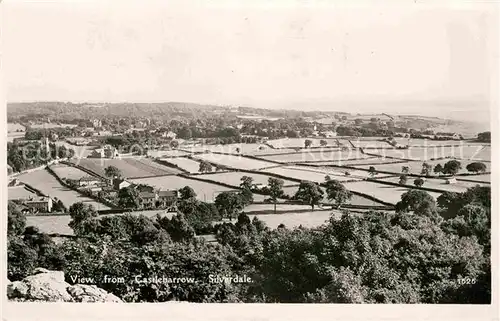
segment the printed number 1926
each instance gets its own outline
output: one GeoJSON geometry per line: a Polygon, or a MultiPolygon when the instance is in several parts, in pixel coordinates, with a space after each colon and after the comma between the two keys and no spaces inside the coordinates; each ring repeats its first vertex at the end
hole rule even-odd
{"type": "Polygon", "coordinates": [[[476,283],[476,279],[474,278],[461,278],[457,279],[458,284],[463,285],[475,284],[476,283]]]}

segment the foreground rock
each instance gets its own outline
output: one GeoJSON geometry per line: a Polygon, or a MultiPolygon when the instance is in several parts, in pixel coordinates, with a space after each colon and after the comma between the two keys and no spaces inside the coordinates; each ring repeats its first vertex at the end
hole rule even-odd
{"type": "Polygon", "coordinates": [[[9,300],[18,301],[32,301],[55,302],[123,302],[118,297],[94,285],[71,285],[66,282],[63,271],[52,271],[41,268],[37,268],[33,275],[27,277],[20,281],[10,282],[7,285],[7,295],[9,300]]]}

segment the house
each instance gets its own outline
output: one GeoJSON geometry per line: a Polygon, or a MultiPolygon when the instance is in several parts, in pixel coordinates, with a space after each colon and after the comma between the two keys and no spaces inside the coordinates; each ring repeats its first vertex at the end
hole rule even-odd
{"type": "Polygon", "coordinates": [[[145,191],[143,192],[139,192],[139,202],[141,207],[144,208],[153,208],[156,206],[157,194],[155,193],[145,191]]]}
{"type": "Polygon", "coordinates": [[[459,134],[457,133],[439,132],[435,134],[438,138],[439,139],[445,139],[456,140],[460,140],[464,138],[459,134]]]}
{"type": "Polygon", "coordinates": [[[161,133],[161,137],[165,138],[174,139],[176,138],[177,134],[171,131],[165,131],[161,133]]]}
{"type": "Polygon", "coordinates": [[[36,212],[51,212],[51,211],[53,204],[52,199],[49,197],[42,196],[44,197],[39,197],[27,199],[24,203],[24,205],[36,212]]]}
{"type": "Polygon", "coordinates": [[[163,191],[159,191],[157,194],[158,198],[157,207],[169,207],[176,204],[178,196],[178,191],[176,190],[167,190],[163,191]]]}
{"type": "Polygon", "coordinates": [[[457,183],[457,181],[455,177],[450,177],[452,178],[447,178],[446,180],[446,184],[453,184],[457,183]]]}
{"type": "Polygon", "coordinates": [[[104,145],[103,147],[93,150],[91,154],[87,157],[92,158],[114,158],[119,157],[119,154],[116,148],[110,145],[104,145]]]}
{"type": "Polygon", "coordinates": [[[102,127],[102,121],[98,119],[94,119],[92,122],[94,128],[98,128],[102,127]]]}
{"type": "Polygon", "coordinates": [[[127,187],[131,185],[131,183],[121,178],[114,178],[112,181],[112,183],[114,190],[118,191],[122,189],[123,188],[127,187]]]}
{"type": "Polygon", "coordinates": [[[324,131],[320,133],[320,136],[322,136],[326,138],[336,137],[337,135],[337,133],[333,131],[324,131]]]}
{"type": "Polygon", "coordinates": [[[82,187],[83,186],[93,186],[97,185],[102,182],[101,181],[99,178],[91,176],[85,176],[87,177],[83,177],[78,180],[78,186],[82,187]]]}

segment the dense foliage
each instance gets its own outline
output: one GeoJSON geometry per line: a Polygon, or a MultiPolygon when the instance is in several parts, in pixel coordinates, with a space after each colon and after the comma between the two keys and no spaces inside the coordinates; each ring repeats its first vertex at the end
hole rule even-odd
{"type": "MultiPolygon", "coordinates": [[[[149,218],[132,214],[98,217],[93,209],[82,204],[75,204],[68,209],[75,237],[56,243],[52,238],[32,227],[26,227],[25,218],[12,203],[8,209],[8,276],[10,280],[17,280],[29,275],[37,266],[64,271],[68,282],[74,282],[72,276],[93,278],[95,284],[117,295],[128,302],[160,302],[172,300],[183,300],[195,302],[319,302],[354,303],[490,303],[491,289],[490,257],[491,191],[486,187],[474,187],[463,193],[446,193],[435,200],[423,190],[411,190],[403,195],[396,212],[369,212],[361,215],[347,212],[339,219],[332,217],[328,223],[315,229],[280,227],[271,231],[262,221],[240,213],[234,223],[225,222],[214,226],[210,223],[236,214],[240,205],[234,198],[237,194],[232,193],[222,194],[215,205],[196,201],[194,193],[186,189],[179,205],[181,213],[170,218],[164,217],[149,218]],[[235,276],[250,276],[250,283],[211,282],[214,276],[235,276]],[[186,282],[161,283],[140,281],[154,276],[161,277],[186,278],[186,282]],[[198,236],[206,229],[215,235],[216,242],[208,242],[198,236]],[[123,278],[123,282],[105,282],[106,277],[123,278]]],[[[303,184],[301,195],[310,200],[318,195],[316,185],[303,184]]],[[[346,197],[336,183],[330,183],[329,196],[342,200],[346,197]]]]}

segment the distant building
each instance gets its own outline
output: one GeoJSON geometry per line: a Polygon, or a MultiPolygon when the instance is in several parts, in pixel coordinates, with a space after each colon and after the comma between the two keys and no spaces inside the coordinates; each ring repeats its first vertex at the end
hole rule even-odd
{"type": "Polygon", "coordinates": [[[88,177],[83,177],[78,180],[78,184],[80,187],[85,186],[93,186],[97,185],[101,183],[101,181],[99,178],[91,176],[86,176],[88,177]]]}
{"type": "Polygon", "coordinates": [[[177,201],[178,195],[178,191],[176,190],[167,190],[165,191],[160,191],[157,193],[159,206],[162,207],[168,207],[174,205],[177,201]]]}
{"type": "Polygon", "coordinates": [[[131,183],[123,179],[119,178],[114,178],[116,179],[113,179],[112,183],[114,190],[118,191],[121,189],[129,186],[132,185],[131,183]]]}
{"type": "Polygon", "coordinates": [[[119,157],[119,153],[118,153],[117,149],[110,145],[106,145],[102,147],[94,150],[92,152],[89,156],[91,158],[114,158],[119,157]]]}
{"type": "Polygon", "coordinates": [[[457,181],[455,177],[450,177],[452,178],[447,178],[446,180],[446,184],[453,184],[457,183],[457,181]]]}
{"type": "Polygon", "coordinates": [[[102,127],[102,121],[98,119],[94,119],[92,122],[94,128],[98,128],[102,127]]]}
{"type": "Polygon", "coordinates": [[[53,206],[52,199],[49,197],[35,197],[37,198],[32,198],[25,201],[24,204],[25,205],[31,209],[36,212],[51,212],[52,206],[53,206]]]}
{"type": "Polygon", "coordinates": [[[337,135],[337,133],[333,131],[324,131],[319,134],[319,135],[324,137],[327,138],[336,137],[337,135]]]}
{"type": "Polygon", "coordinates": [[[156,207],[156,203],[157,195],[154,193],[145,191],[143,192],[139,192],[139,198],[140,206],[143,208],[152,208],[156,207]]]}

